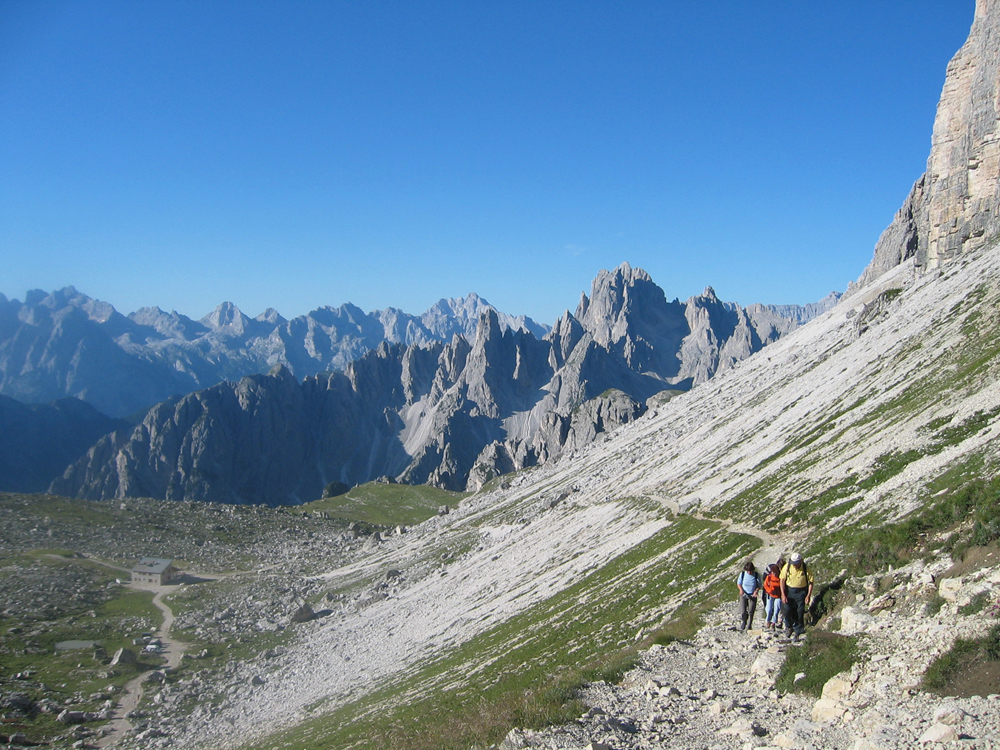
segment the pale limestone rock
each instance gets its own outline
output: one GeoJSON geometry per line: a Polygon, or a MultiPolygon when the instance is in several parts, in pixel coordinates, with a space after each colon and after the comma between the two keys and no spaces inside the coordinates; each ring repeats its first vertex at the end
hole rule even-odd
{"type": "Polygon", "coordinates": [[[779,670],[784,659],[783,655],[779,653],[773,653],[763,652],[752,664],[750,670],[750,675],[765,679],[773,679],[779,670]]]}
{"type": "Polygon", "coordinates": [[[763,736],[766,734],[766,730],[756,723],[748,719],[739,719],[728,727],[719,731],[722,734],[734,735],[749,739],[750,738],[763,736]]]}
{"type": "Polygon", "coordinates": [[[936,723],[921,735],[918,741],[922,744],[955,742],[960,739],[958,732],[951,726],[941,723],[936,723]]]}
{"type": "Polygon", "coordinates": [[[937,709],[934,714],[934,721],[937,723],[955,726],[961,723],[968,713],[958,706],[953,704],[944,704],[937,709]]]}
{"type": "Polygon", "coordinates": [[[841,620],[841,627],[839,632],[846,635],[853,635],[864,632],[874,621],[874,617],[870,614],[858,608],[852,607],[844,607],[840,614],[841,620]]]}
{"type": "Polygon", "coordinates": [[[975,18],[967,41],[949,63],[933,129],[931,150],[924,175],[917,180],[903,206],[878,241],[872,262],[858,281],[861,287],[903,261],[913,258],[917,267],[932,269],[988,243],[1000,233],[1000,89],[1000,17],[998,0],[978,0],[975,18]]]}
{"type": "Polygon", "coordinates": [[[811,714],[811,718],[813,722],[827,723],[835,721],[843,717],[848,708],[840,701],[828,698],[820,698],[814,705],[811,714]]]}
{"type": "Polygon", "coordinates": [[[850,673],[844,672],[829,679],[824,685],[821,696],[822,698],[837,701],[844,701],[849,695],[853,689],[854,683],[850,673]]]}
{"type": "Polygon", "coordinates": [[[964,580],[962,577],[950,578],[941,580],[938,587],[938,592],[941,597],[947,601],[951,602],[955,602],[959,597],[964,580]]]}

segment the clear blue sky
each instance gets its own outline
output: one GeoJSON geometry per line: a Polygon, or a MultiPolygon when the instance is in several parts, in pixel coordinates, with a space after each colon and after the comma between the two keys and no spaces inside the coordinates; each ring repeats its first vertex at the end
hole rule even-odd
{"type": "Polygon", "coordinates": [[[477,292],[502,310],[549,323],[575,303],[599,270],[627,262],[646,269],[670,297],[686,298],[711,284],[721,298],[742,303],[810,303],[860,275],[880,234],[924,168],[946,63],[967,37],[975,0],[926,0],[570,2],[522,1],[284,2],[5,1],[0,4],[0,293],[22,300],[27,289],[73,286],[126,312],[152,304],[199,318],[226,299],[253,316],[272,306],[288,317],[349,300],[366,310],[394,306],[418,314],[439,299],[477,292]]]}

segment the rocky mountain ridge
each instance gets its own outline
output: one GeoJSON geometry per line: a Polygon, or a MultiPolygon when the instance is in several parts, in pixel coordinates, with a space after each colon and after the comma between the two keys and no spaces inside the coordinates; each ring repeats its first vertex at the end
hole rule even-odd
{"type": "MultiPolygon", "coordinates": [[[[366,313],[349,302],[339,307],[323,307],[288,321],[272,308],[251,319],[227,301],[199,320],[151,306],[124,316],[107,303],[89,298],[71,286],[51,293],[35,290],[27,293],[24,303],[0,296],[0,393],[27,403],[43,403],[68,396],[80,397],[105,414],[120,418],[143,412],[156,403],[225,381],[268,371],[279,363],[299,378],[340,369],[382,342],[425,345],[449,341],[456,333],[473,339],[480,312],[493,306],[474,293],[459,299],[442,299],[418,317],[393,308],[366,313]]],[[[549,329],[525,317],[496,312],[502,326],[543,336],[549,329]]]]}
{"type": "Polygon", "coordinates": [[[66,466],[80,458],[101,436],[130,426],[123,421],[107,417],[86,403],[74,398],[66,398],[47,404],[26,405],[8,397],[0,396],[0,469],[4,490],[18,492],[42,492],[65,471],[66,466]]]}
{"type": "Polygon", "coordinates": [[[336,480],[352,486],[385,475],[410,483],[430,483],[448,489],[476,489],[499,474],[539,464],[589,443],[598,434],[640,417],[649,398],[665,391],[683,391],[725,371],[798,325],[760,305],[750,311],[719,301],[711,289],[685,303],[669,301],[644,271],[625,265],[597,276],[589,297],[584,294],[576,316],[566,313],[542,340],[522,329],[513,329],[491,308],[482,308],[472,341],[456,332],[449,343],[379,345],[337,372],[314,375],[299,384],[289,369],[280,365],[267,376],[249,376],[160,404],[131,432],[106,437],[51,487],[55,493],[93,498],[136,496],[280,504],[318,499],[325,485],[336,480]]]}

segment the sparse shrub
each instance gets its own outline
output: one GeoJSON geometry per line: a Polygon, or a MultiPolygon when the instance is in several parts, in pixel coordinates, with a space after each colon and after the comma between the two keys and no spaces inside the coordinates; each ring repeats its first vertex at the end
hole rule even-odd
{"type": "Polygon", "coordinates": [[[977,479],[966,482],[952,492],[942,496],[916,513],[898,523],[859,530],[845,535],[841,542],[844,548],[853,551],[848,560],[855,575],[866,575],[885,570],[890,566],[898,567],[927,553],[931,547],[927,541],[935,534],[972,520],[967,532],[950,534],[942,543],[932,548],[948,551],[959,557],[972,545],[983,546],[1000,538],[1000,477],[988,481],[977,479]]]}
{"type": "Polygon", "coordinates": [[[990,630],[984,640],[983,645],[984,652],[991,661],[1000,661],[1000,624],[996,624],[990,630]]]}
{"type": "Polygon", "coordinates": [[[946,601],[944,598],[939,595],[935,595],[932,599],[927,602],[924,609],[925,616],[934,616],[938,614],[946,601]]]}
{"type": "Polygon", "coordinates": [[[350,487],[344,483],[339,481],[333,481],[326,485],[323,492],[323,498],[331,498],[343,495],[350,491],[350,487]]]}

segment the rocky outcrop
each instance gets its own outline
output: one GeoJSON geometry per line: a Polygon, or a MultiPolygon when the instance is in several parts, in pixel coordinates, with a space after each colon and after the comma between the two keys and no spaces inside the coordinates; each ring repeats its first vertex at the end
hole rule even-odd
{"type": "MultiPolygon", "coordinates": [[[[567,312],[544,339],[511,324],[492,308],[473,300],[480,310],[472,339],[454,330],[451,342],[402,345],[383,342],[338,372],[309,376],[299,385],[290,368],[279,364],[270,376],[251,375],[154,406],[136,429],[107,436],[51,486],[53,492],[93,498],[137,496],[243,503],[287,504],[317,499],[331,481],[352,485],[386,475],[411,484],[429,483],[448,489],[474,489],[498,475],[548,461],[644,414],[648,398],[665,390],[684,390],[725,370],[797,325],[762,308],[751,312],[719,300],[711,289],[685,303],[668,301],[644,271],[625,265],[599,275],[574,317],[567,312]]],[[[254,336],[256,324],[229,306],[200,324],[236,337],[254,336]]],[[[159,329],[193,328],[189,321],[159,318],[159,329]]],[[[344,307],[343,313],[358,321],[357,311],[344,307]]],[[[443,323],[435,329],[439,335],[449,330],[443,323]]]]}
{"type": "Polygon", "coordinates": [[[925,174],[916,182],[904,204],[877,243],[873,260],[857,283],[862,286],[901,262],[912,258],[919,268],[933,269],[954,258],[986,245],[1000,236],[1000,52],[1000,2],[996,0],[977,0],[975,16],[968,40],[950,61],[934,124],[930,153],[925,174]]]}

